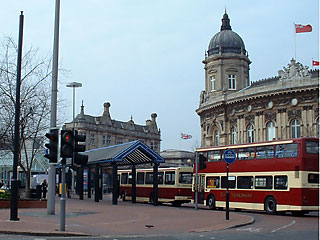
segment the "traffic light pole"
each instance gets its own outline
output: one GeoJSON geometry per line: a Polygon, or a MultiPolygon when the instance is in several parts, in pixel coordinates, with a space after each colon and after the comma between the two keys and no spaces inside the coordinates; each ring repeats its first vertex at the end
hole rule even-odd
{"type": "Polygon", "coordinates": [[[65,186],[66,180],[66,159],[64,157],[61,161],[62,167],[61,175],[62,173],[61,180],[62,184],[61,189],[62,193],[61,191],[60,206],[60,231],[65,231],[65,221],[66,203],[66,196],[65,192],[66,192],[65,186]]]}

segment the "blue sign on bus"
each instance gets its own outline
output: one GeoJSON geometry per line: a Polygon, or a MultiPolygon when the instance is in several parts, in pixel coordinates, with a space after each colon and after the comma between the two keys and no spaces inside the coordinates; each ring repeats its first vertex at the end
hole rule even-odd
{"type": "Polygon", "coordinates": [[[232,150],[229,149],[225,151],[223,155],[223,158],[226,163],[231,164],[236,160],[236,153],[232,150]]]}

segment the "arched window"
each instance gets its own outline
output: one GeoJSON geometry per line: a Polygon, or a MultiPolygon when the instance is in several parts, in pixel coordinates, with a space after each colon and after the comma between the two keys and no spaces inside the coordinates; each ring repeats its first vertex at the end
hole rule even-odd
{"type": "Polygon", "coordinates": [[[231,138],[232,136],[231,143],[233,144],[237,144],[237,134],[236,129],[234,126],[231,130],[231,138]]]}
{"type": "Polygon", "coordinates": [[[319,132],[319,127],[320,129],[319,123],[320,125],[319,121],[319,117],[316,122],[317,126],[316,127],[316,135],[317,133],[316,137],[320,137],[319,132]]]}
{"type": "Polygon", "coordinates": [[[276,139],[275,130],[275,126],[274,122],[270,121],[267,125],[267,141],[270,141],[276,139]]]}
{"type": "Polygon", "coordinates": [[[252,124],[250,124],[247,129],[248,143],[253,143],[254,141],[254,128],[252,124]]]}
{"type": "Polygon", "coordinates": [[[219,146],[220,139],[219,138],[219,132],[217,129],[215,132],[215,145],[218,146],[219,146]]]}
{"type": "Polygon", "coordinates": [[[215,75],[214,75],[210,77],[210,91],[215,91],[216,89],[216,80],[215,75]]]}
{"type": "Polygon", "coordinates": [[[292,138],[296,138],[301,137],[301,128],[300,121],[296,119],[294,119],[293,121],[292,119],[290,126],[291,132],[291,136],[292,138]]]}

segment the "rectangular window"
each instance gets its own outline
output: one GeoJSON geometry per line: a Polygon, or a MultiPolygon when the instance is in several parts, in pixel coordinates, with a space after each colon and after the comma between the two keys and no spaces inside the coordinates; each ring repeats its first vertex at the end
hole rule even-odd
{"type": "Polygon", "coordinates": [[[175,172],[165,172],[165,184],[170,185],[174,185],[175,183],[175,172]]]}
{"type": "Polygon", "coordinates": [[[230,74],[229,76],[228,74],[229,85],[229,89],[231,90],[235,90],[236,88],[236,75],[234,74],[230,74]]]}
{"type": "Polygon", "coordinates": [[[216,89],[216,85],[215,87],[216,83],[215,75],[214,75],[210,77],[210,91],[215,91],[216,89]]]}
{"type": "Polygon", "coordinates": [[[95,145],[95,135],[94,134],[90,134],[90,145],[95,145]]]}
{"type": "Polygon", "coordinates": [[[310,154],[317,154],[318,156],[319,152],[319,142],[317,141],[306,141],[306,152],[310,154]]]}
{"type": "Polygon", "coordinates": [[[213,151],[209,151],[208,154],[208,162],[214,162],[221,161],[221,150],[215,150],[213,151]]]}
{"type": "Polygon", "coordinates": [[[102,139],[102,145],[105,146],[106,144],[106,136],[103,136],[102,139]]]}
{"type": "Polygon", "coordinates": [[[239,148],[238,155],[238,159],[241,160],[250,160],[255,158],[255,151],[254,147],[249,147],[247,148],[239,148]]]}
{"type": "Polygon", "coordinates": [[[253,189],[253,178],[254,180],[253,176],[238,176],[237,179],[237,188],[240,189],[253,189]]]}
{"type": "Polygon", "coordinates": [[[291,144],[282,144],[276,145],[276,148],[275,157],[278,158],[296,157],[298,157],[298,145],[297,143],[293,143],[291,144]]]}
{"type": "Polygon", "coordinates": [[[220,177],[207,177],[206,180],[206,184],[207,188],[219,188],[220,186],[220,177]]]}
{"type": "Polygon", "coordinates": [[[144,173],[142,172],[138,172],[137,175],[137,184],[144,184],[144,173]]]}
{"type": "Polygon", "coordinates": [[[266,159],[273,158],[274,154],[274,146],[272,145],[270,146],[262,146],[256,147],[256,159],[266,159]]]}
{"type": "Polygon", "coordinates": [[[288,180],[287,176],[275,176],[274,179],[274,189],[287,189],[288,185],[288,180]]]}
{"type": "Polygon", "coordinates": [[[147,172],[146,175],[145,183],[148,184],[153,184],[153,172],[147,172]]]}
{"type": "Polygon", "coordinates": [[[179,172],[179,183],[184,184],[192,184],[192,173],[185,173],[181,172],[180,174],[179,172]]]}
{"type": "Polygon", "coordinates": [[[308,183],[312,183],[319,184],[319,174],[315,174],[311,173],[312,174],[308,174],[308,183]]]}
{"type": "Polygon", "coordinates": [[[124,142],[123,143],[123,138],[117,138],[117,140],[116,144],[123,144],[124,142]]]}
{"type": "Polygon", "coordinates": [[[107,135],[106,145],[109,146],[111,145],[111,136],[109,135],[107,135]]]}
{"type": "Polygon", "coordinates": [[[121,176],[121,184],[128,184],[128,173],[122,173],[121,176]]]}
{"type": "Polygon", "coordinates": [[[162,172],[158,172],[158,184],[163,184],[163,177],[164,173],[162,172]]]}
{"type": "Polygon", "coordinates": [[[272,189],[273,180],[272,182],[272,176],[259,176],[255,177],[255,188],[258,189],[272,189]]]}
{"type": "MultiPolygon", "coordinates": [[[[229,176],[229,187],[230,189],[235,188],[236,184],[236,177],[234,176],[229,176]]],[[[227,177],[221,177],[221,188],[227,188],[227,177]]]]}

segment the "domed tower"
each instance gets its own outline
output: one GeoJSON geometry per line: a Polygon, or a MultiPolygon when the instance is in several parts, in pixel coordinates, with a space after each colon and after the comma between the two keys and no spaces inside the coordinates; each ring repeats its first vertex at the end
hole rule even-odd
{"type": "Polygon", "coordinates": [[[233,32],[230,23],[230,19],[225,11],[222,20],[222,24],[219,32],[214,35],[211,39],[203,61],[205,72],[205,89],[201,92],[199,108],[196,111],[200,117],[201,129],[201,147],[209,146],[229,144],[231,137],[230,133],[232,126],[227,117],[235,111],[228,105],[228,99],[237,94],[239,90],[243,89],[249,86],[249,66],[251,62],[248,57],[243,40],[237,33],[233,32]]]}
{"type": "Polygon", "coordinates": [[[223,16],[220,32],[214,35],[210,41],[203,63],[205,64],[205,91],[206,95],[215,96],[221,95],[225,93],[236,91],[249,86],[249,67],[250,61],[242,38],[236,33],[232,31],[230,24],[230,20],[226,12],[223,16]]]}

